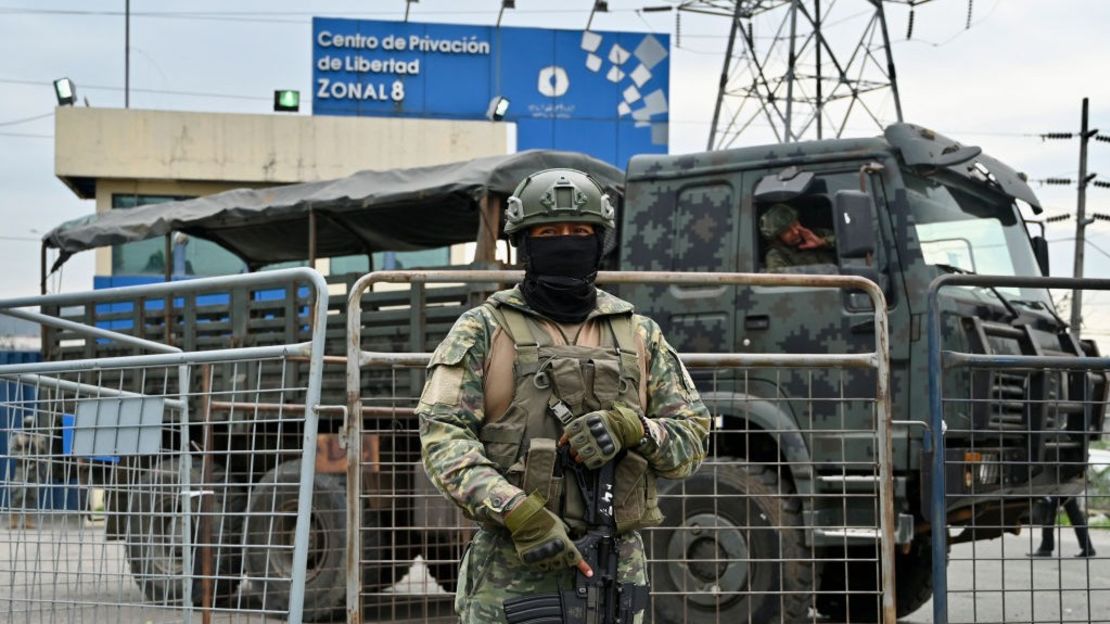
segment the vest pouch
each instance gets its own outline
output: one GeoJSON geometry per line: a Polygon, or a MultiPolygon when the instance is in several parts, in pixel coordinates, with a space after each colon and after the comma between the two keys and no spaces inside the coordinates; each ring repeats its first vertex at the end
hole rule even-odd
{"type": "Polygon", "coordinates": [[[563,483],[563,477],[555,475],[555,469],[558,459],[556,440],[548,438],[533,438],[530,443],[525,459],[523,480],[521,487],[527,495],[537,491],[546,499],[546,507],[554,513],[559,514],[563,483]]]}
{"type": "Polygon", "coordinates": [[[479,432],[479,439],[483,444],[486,456],[498,466],[503,473],[516,462],[525,429],[525,422],[521,420],[505,418],[498,421],[484,424],[479,432]]]}
{"type": "Polygon", "coordinates": [[[663,518],[658,506],[655,477],[646,459],[637,453],[629,452],[615,466],[614,503],[614,511],[618,535],[637,529],[661,524],[663,518]]]}

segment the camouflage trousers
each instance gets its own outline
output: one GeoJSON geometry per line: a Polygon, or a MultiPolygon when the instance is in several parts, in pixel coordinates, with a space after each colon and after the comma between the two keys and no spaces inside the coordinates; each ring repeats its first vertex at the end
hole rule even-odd
{"type": "Polygon", "coordinates": [[[46,467],[40,459],[29,459],[18,455],[13,458],[14,469],[8,482],[9,488],[9,508],[14,512],[31,512],[38,507],[40,491],[46,472],[46,467]]]}
{"type": "MultiPolygon", "coordinates": [[[[502,605],[506,599],[565,590],[573,587],[575,570],[571,568],[556,572],[541,572],[528,567],[520,559],[507,532],[483,530],[477,532],[461,562],[455,606],[462,624],[502,624],[506,622],[502,605]]],[[[648,585],[646,558],[643,542],[638,532],[631,532],[619,537],[618,582],[648,585]]],[[[643,613],[637,615],[633,624],[642,624],[643,613]]]]}

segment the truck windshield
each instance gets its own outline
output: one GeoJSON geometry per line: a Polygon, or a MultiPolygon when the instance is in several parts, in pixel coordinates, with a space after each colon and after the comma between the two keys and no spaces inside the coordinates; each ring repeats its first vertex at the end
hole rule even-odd
{"type": "MultiPolygon", "coordinates": [[[[909,203],[924,261],[929,265],[951,267],[978,274],[1035,276],[1040,274],[1029,240],[1014,203],[1000,195],[949,184],[932,178],[924,178],[903,171],[909,203]]],[[[1040,290],[1005,288],[1000,290],[1008,296],[1020,297],[1048,303],[1047,294],[1040,290]]]]}

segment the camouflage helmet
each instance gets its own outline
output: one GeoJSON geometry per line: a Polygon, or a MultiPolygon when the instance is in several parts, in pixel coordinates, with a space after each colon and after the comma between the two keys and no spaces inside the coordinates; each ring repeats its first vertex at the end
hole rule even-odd
{"type": "Polygon", "coordinates": [[[798,219],[798,214],[795,208],[785,203],[778,203],[771,206],[760,218],[759,227],[760,231],[764,238],[769,239],[773,239],[785,230],[798,219]]]}
{"type": "Polygon", "coordinates": [[[518,233],[536,225],[566,222],[590,223],[610,231],[614,228],[615,210],[600,185],[586,173],[575,169],[559,168],[544,170],[531,174],[518,185],[507,201],[505,233],[515,239],[518,233]]]}

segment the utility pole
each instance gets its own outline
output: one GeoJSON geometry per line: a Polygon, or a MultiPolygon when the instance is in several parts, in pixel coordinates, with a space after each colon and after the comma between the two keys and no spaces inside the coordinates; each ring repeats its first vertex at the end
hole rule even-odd
{"type": "MultiPolygon", "coordinates": [[[[1087,218],[1085,213],[1086,205],[1086,189],[1094,175],[1087,174],[1088,146],[1089,139],[1096,134],[1098,130],[1089,130],[1088,123],[1088,98],[1084,98],[1082,102],[1079,165],[1075,246],[1073,277],[1081,279],[1084,275],[1085,238],[1085,229],[1094,220],[1087,218]]],[[[1080,331],[1082,320],[1082,289],[1075,289],[1072,293],[1070,328],[1072,334],[1077,340],[1080,336],[1080,331]]]]}

